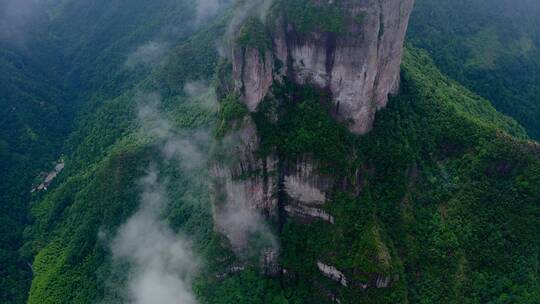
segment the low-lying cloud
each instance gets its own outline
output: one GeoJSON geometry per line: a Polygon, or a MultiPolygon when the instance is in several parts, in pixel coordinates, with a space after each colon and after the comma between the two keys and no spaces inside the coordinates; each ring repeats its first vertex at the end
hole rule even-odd
{"type": "Polygon", "coordinates": [[[231,48],[228,44],[233,40],[235,36],[239,31],[241,27],[246,21],[249,17],[257,17],[264,21],[269,10],[272,5],[274,0],[249,0],[240,2],[235,9],[233,17],[229,23],[227,29],[224,39],[222,43],[218,43],[217,47],[218,51],[222,57],[229,57],[230,55],[227,49],[231,48]]]}
{"type": "Polygon", "coordinates": [[[252,260],[256,258],[266,266],[271,266],[267,263],[274,263],[275,259],[268,259],[268,257],[275,258],[279,251],[279,245],[276,237],[265,218],[259,209],[262,202],[265,198],[264,186],[256,183],[265,183],[261,180],[243,179],[232,178],[230,171],[240,167],[245,168],[241,163],[251,162],[248,160],[242,161],[244,153],[252,153],[244,151],[253,145],[254,129],[247,127],[231,133],[220,142],[218,149],[228,159],[218,159],[212,170],[215,179],[214,186],[215,195],[214,216],[216,227],[228,240],[239,258],[252,260]]]}
{"type": "Polygon", "coordinates": [[[271,250],[277,253],[278,249],[277,240],[264,219],[257,209],[253,208],[253,203],[249,201],[250,197],[246,191],[245,184],[239,183],[235,183],[231,181],[225,186],[226,202],[218,202],[221,206],[215,209],[215,220],[218,228],[229,240],[234,249],[239,253],[241,257],[245,255],[259,254],[263,251],[271,250]]]}
{"type": "Polygon", "coordinates": [[[25,44],[32,29],[36,22],[46,17],[44,9],[44,5],[38,2],[30,0],[0,0],[0,42],[7,43],[13,45],[21,46],[25,44]]]}
{"type": "Polygon", "coordinates": [[[189,33],[193,33],[215,19],[215,17],[222,13],[232,0],[197,0],[192,7],[194,14],[191,18],[193,21],[184,26],[179,26],[167,25],[161,28],[158,34],[149,41],[139,46],[128,55],[124,65],[125,68],[132,69],[139,67],[152,68],[163,63],[172,50],[179,37],[182,37],[189,33]]]}
{"type": "MultiPolygon", "coordinates": [[[[160,147],[162,159],[166,162],[171,162],[182,167],[187,175],[191,171],[205,166],[208,159],[207,154],[202,152],[206,150],[212,138],[209,130],[175,130],[171,122],[163,116],[160,110],[161,98],[157,93],[144,94],[140,93],[137,97],[138,107],[138,115],[144,134],[151,137],[160,147]]],[[[202,100],[199,106],[205,106],[202,100]]],[[[215,101],[211,100],[210,103],[215,101]]]]}
{"type": "Polygon", "coordinates": [[[203,81],[187,82],[184,87],[184,91],[188,97],[191,102],[196,104],[203,109],[213,111],[217,111],[218,107],[218,103],[215,89],[211,87],[203,81]]]}
{"type": "Polygon", "coordinates": [[[151,41],[139,47],[136,50],[129,54],[125,62],[125,66],[128,68],[145,67],[150,67],[160,65],[163,61],[166,56],[170,51],[171,48],[169,43],[165,42],[151,41]]]}
{"type": "Polygon", "coordinates": [[[189,241],[172,231],[165,222],[161,219],[162,213],[168,202],[166,191],[159,180],[159,172],[153,167],[141,181],[142,191],[140,208],[125,224],[121,226],[111,244],[111,248],[114,260],[121,260],[129,263],[130,267],[129,280],[127,287],[127,302],[135,304],[152,304],[159,303],[182,304],[195,304],[196,300],[191,290],[191,281],[196,272],[198,264],[193,254],[189,241]]]}
{"type": "MultiPolygon", "coordinates": [[[[139,210],[121,226],[110,243],[113,261],[119,265],[128,263],[128,280],[121,294],[127,303],[138,304],[154,304],[158,303],[177,304],[193,304],[197,302],[191,288],[193,279],[201,263],[193,252],[190,240],[181,234],[174,232],[169,226],[163,215],[169,202],[167,191],[169,180],[160,173],[158,165],[151,165],[146,175],[140,182],[141,193],[139,210]]],[[[187,176],[198,171],[206,165],[207,157],[205,151],[211,138],[208,132],[200,130],[190,132],[175,129],[174,124],[161,113],[161,97],[156,93],[140,93],[135,96],[138,107],[138,115],[142,135],[150,138],[160,152],[158,162],[167,166],[179,166],[187,176]]]]}
{"type": "Polygon", "coordinates": [[[224,5],[224,1],[218,0],[198,0],[196,10],[196,26],[200,26],[209,21],[209,20],[217,15],[220,9],[224,5]]]}

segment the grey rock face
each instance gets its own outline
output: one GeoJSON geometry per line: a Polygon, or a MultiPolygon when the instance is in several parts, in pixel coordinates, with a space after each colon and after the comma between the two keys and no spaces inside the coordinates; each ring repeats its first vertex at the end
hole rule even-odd
{"type": "Polygon", "coordinates": [[[347,279],[343,273],[336,268],[330,265],[325,264],[319,261],[318,260],[317,265],[319,269],[323,274],[324,275],[332,280],[337,282],[341,284],[342,286],[347,287],[347,279]]]}
{"type": "Polygon", "coordinates": [[[318,173],[315,160],[307,154],[302,157],[298,158],[294,164],[289,164],[284,177],[284,189],[290,199],[301,204],[314,205],[321,205],[327,202],[327,193],[330,189],[333,183],[331,179],[318,173]]]}
{"type": "MultiPolygon", "coordinates": [[[[227,196],[234,197],[234,200],[247,204],[254,209],[262,210],[266,215],[275,215],[276,211],[277,198],[275,193],[277,186],[277,177],[271,173],[276,171],[277,160],[273,157],[269,157],[265,159],[261,159],[256,156],[256,152],[259,147],[259,139],[256,132],[256,128],[252,120],[247,116],[243,121],[238,122],[240,125],[237,131],[231,133],[222,141],[221,145],[222,153],[227,162],[216,161],[211,169],[211,175],[220,183],[214,183],[215,187],[219,186],[222,191],[218,191],[214,188],[214,192],[221,192],[227,196]],[[266,176],[261,173],[266,172],[266,176]]],[[[223,200],[230,201],[226,196],[223,200]]]]}
{"type": "Polygon", "coordinates": [[[298,205],[288,205],[284,207],[285,211],[290,215],[293,216],[309,218],[318,219],[325,221],[329,223],[334,224],[335,220],[334,217],[324,210],[300,204],[298,205]]]}
{"type": "MultiPolygon", "coordinates": [[[[256,112],[261,101],[270,93],[273,83],[288,79],[299,85],[313,85],[330,94],[335,118],[346,123],[350,131],[359,134],[368,133],[372,127],[376,111],[386,106],[389,94],[397,93],[399,86],[399,73],[405,33],[414,0],[308,0],[314,5],[338,4],[344,15],[344,27],[342,31],[332,33],[321,31],[303,31],[295,27],[295,23],[283,11],[267,22],[272,49],[234,45],[231,58],[233,67],[232,74],[234,92],[251,112],[256,112]]],[[[290,219],[304,221],[322,221],[329,225],[340,222],[323,207],[332,197],[333,192],[349,185],[333,176],[322,175],[315,160],[307,154],[294,159],[288,159],[271,153],[264,157],[258,154],[260,139],[253,118],[249,115],[241,120],[236,121],[233,129],[222,142],[222,154],[212,168],[214,191],[220,195],[214,199],[214,213],[216,229],[229,238],[232,248],[241,251],[248,247],[248,235],[258,233],[268,240],[269,245],[262,251],[262,264],[266,274],[274,275],[282,271],[278,265],[279,247],[267,226],[270,222],[277,227],[290,219]]],[[[371,287],[385,288],[391,284],[389,279],[381,277],[362,284],[346,278],[347,269],[341,270],[318,261],[317,266],[323,275],[345,286],[355,286],[355,282],[365,289],[371,287]]]]}
{"type": "Polygon", "coordinates": [[[277,161],[271,157],[261,159],[256,156],[256,152],[259,146],[259,141],[254,123],[249,116],[242,120],[237,122],[237,129],[222,140],[218,146],[214,148],[219,151],[211,168],[214,208],[215,229],[228,238],[234,250],[240,253],[248,249],[248,240],[251,234],[259,234],[267,245],[267,250],[274,250],[277,246],[276,242],[265,222],[265,218],[277,217],[277,197],[275,192],[277,188],[277,178],[273,172],[276,170],[277,161]]]}
{"type": "MultiPolygon", "coordinates": [[[[344,30],[337,33],[331,33],[319,31],[301,32],[295,28],[294,22],[287,19],[286,15],[281,16],[275,21],[275,27],[272,34],[273,50],[261,56],[260,50],[246,49],[234,49],[233,54],[234,77],[237,89],[242,93],[242,99],[251,111],[255,111],[260,102],[268,92],[273,80],[279,80],[285,75],[299,84],[312,84],[331,92],[335,115],[340,120],[350,122],[349,128],[353,133],[362,134],[367,133],[371,129],[376,111],[386,106],[389,94],[397,93],[399,86],[399,74],[404,38],[414,0],[345,0],[338,3],[344,15],[344,30]],[[273,63],[277,58],[284,66],[277,70],[273,63]]],[[[313,5],[324,5],[335,1],[311,0],[313,5]]]]}
{"type": "Polygon", "coordinates": [[[261,100],[265,97],[273,82],[273,58],[272,54],[269,50],[263,55],[259,50],[250,48],[235,48],[232,59],[233,63],[233,78],[235,81],[235,89],[240,92],[243,92],[242,99],[250,111],[254,112],[261,100]]]}

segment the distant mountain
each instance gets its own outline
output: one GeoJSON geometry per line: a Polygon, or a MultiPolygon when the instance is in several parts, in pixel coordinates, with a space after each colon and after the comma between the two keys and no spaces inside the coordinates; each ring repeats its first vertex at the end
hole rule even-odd
{"type": "Polygon", "coordinates": [[[458,81],[474,92],[491,101],[496,109],[514,118],[526,128],[531,137],[540,139],[540,55],[540,2],[532,0],[464,0],[452,1],[430,0],[418,0],[411,19],[408,39],[414,45],[428,50],[437,65],[442,71],[458,81]]]}

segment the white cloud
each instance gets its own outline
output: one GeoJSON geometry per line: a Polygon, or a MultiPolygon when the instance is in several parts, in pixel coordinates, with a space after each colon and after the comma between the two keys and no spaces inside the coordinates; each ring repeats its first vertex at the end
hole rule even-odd
{"type": "Polygon", "coordinates": [[[159,172],[152,168],[141,182],[143,190],[140,209],[123,225],[119,229],[111,244],[111,249],[114,260],[128,262],[130,266],[130,272],[127,290],[129,304],[144,304],[166,303],[175,304],[195,304],[196,300],[191,290],[191,281],[196,272],[198,263],[191,250],[190,243],[180,236],[174,233],[161,218],[161,214],[167,203],[166,193],[159,180],[159,172]]]}
{"type": "Polygon", "coordinates": [[[147,67],[152,67],[161,64],[171,49],[170,44],[166,42],[151,41],[140,46],[134,51],[128,55],[126,60],[124,64],[126,68],[135,68],[140,66],[147,67]]]}

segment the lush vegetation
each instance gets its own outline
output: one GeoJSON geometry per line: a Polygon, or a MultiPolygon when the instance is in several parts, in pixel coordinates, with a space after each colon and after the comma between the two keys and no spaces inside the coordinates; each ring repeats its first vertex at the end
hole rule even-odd
{"type": "Polygon", "coordinates": [[[276,5],[279,9],[284,10],[288,19],[294,24],[296,30],[303,33],[315,31],[334,33],[344,32],[346,19],[344,13],[339,5],[335,3],[321,3],[315,4],[311,1],[307,0],[288,0],[286,1],[278,1],[276,5]]]}
{"type": "Polygon", "coordinates": [[[0,102],[0,171],[0,222],[4,228],[0,232],[1,247],[0,254],[0,302],[8,298],[21,303],[25,297],[23,290],[30,284],[30,269],[27,265],[30,261],[22,259],[17,252],[22,244],[21,237],[23,229],[28,223],[28,205],[32,185],[40,171],[51,170],[56,159],[63,140],[66,136],[68,123],[62,108],[65,96],[55,83],[49,80],[48,75],[39,70],[28,56],[6,46],[3,53],[0,53],[0,102]]]}
{"type": "MultiPolygon", "coordinates": [[[[32,222],[29,212],[32,186],[43,180],[42,172],[50,172],[62,154],[82,160],[70,164],[77,165],[74,171],[93,164],[104,157],[104,151],[125,134],[134,114],[122,103],[134,95],[127,94],[116,103],[104,102],[123,94],[149,74],[152,69],[161,64],[159,57],[148,64],[126,65],[131,54],[136,54],[139,48],[152,41],[165,50],[190,36],[196,28],[184,25],[193,24],[194,8],[190,1],[131,1],[123,3],[112,3],[108,1],[72,1],[4,1],[1,14],[3,19],[6,6],[18,8],[1,25],[14,23],[15,36],[4,35],[12,29],[2,28],[0,38],[0,127],[0,221],[5,228],[0,231],[0,303],[25,303],[31,279],[31,255],[22,256],[19,250],[23,243],[23,229],[32,222]]],[[[201,53],[214,47],[197,47],[197,52],[201,53]]],[[[196,69],[190,69],[193,80],[199,75],[196,69]]],[[[211,40],[221,32],[213,30],[211,40]]],[[[188,61],[184,61],[184,68],[189,69],[188,61]]],[[[172,79],[172,73],[161,73],[172,79]]],[[[213,71],[213,67],[198,68],[213,71]]],[[[160,84],[168,84],[161,77],[160,84]]],[[[183,88],[183,82],[174,84],[183,88]]],[[[212,65],[207,56],[204,61],[212,65]]]]}
{"type": "MultiPolygon", "coordinates": [[[[107,231],[111,233],[131,215],[137,207],[139,198],[137,182],[145,173],[145,168],[150,161],[159,163],[161,159],[153,157],[156,153],[153,139],[139,133],[139,124],[136,118],[138,95],[142,92],[156,92],[160,93],[165,114],[178,130],[209,128],[215,118],[211,109],[197,103],[189,98],[183,90],[185,83],[201,79],[210,79],[217,64],[217,50],[213,47],[215,34],[223,30],[223,24],[210,31],[203,31],[178,47],[166,66],[158,70],[134,88],[117,98],[105,102],[77,128],[68,142],[68,151],[71,151],[66,160],[66,171],[54,190],[39,198],[31,211],[36,221],[26,233],[27,241],[23,251],[28,257],[36,256],[33,265],[34,277],[28,303],[86,303],[101,299],[114,302],[115,290],[108,290],[106,284],[112,272],[110,254],[105,243],[98,239],[98,231],[107,231]],[[206,58],[206,52],[192,53],[193,46],[213,51],[212,56],[206,58]],[[181,72],[191,63],[191,74],[181,72]],[[201,61],[201,66],[192,64],[201,61]],[[173,84],[169,79],[177,79],[173,84]]],[[[175,176],[174,182],[169,185],[168,193],[172,200],[167,213],[170,224],[177,229],[181,228],[203,244],[212,238],[212,221],[208,202],[205,179],[186,175],[178,168],[163,167],[164,178],[175,176]]]]}
{"type": "Polygon", "coordinates": [[[233,94],[229,94],[220,103],[219,116],[218,125],[216,129],[216,136],[221,139],[226,133],[231,131],[231,128],[235,129],[233,125],[235,121],[239,121],[249,113],[247,107],[238,100],[238,97],[233,94]]]}
{"type": "Polygon", "coordinates": [[[498,110],[514,118],[526,128],[531,137],[540,139],[540,90],[538,78],[540,71],[540,6],[537,1],[523,0],[464,0],[454,1],[430,0],[419,0],[411,17],[408,38],[415,46],[428,50],[438,66],[443,72],[461,83],[474,92],[491,101],[498,110]]]}
{"type": "Polygon", "coordinates": [[[264,155],[272,152],[277,148],[278,155],[299,158],[306,154],[313,154],[321,163],[323,171],[337,175],[345,172],[351,164],[349,158],[351,144],[353,137],[345,126],[336,123],[330,115],[330,107],[328,103],[328,96],[320,93],[314,88],[310,87],[301,88],[289,83],[283,85],[276,83],[274,87],[275,97],[266,99],[260,106],[254,117],[262,140],[262,145],[259,152],[264,155]],[[277,120],[273,117],[279,116],[277,120]]]}
{"type": "MultiPolygon", "coordinates": [[[[61,41],[66,61],[46,72],[29,58],[46,58],[51,50],[33,56],[2,48],[0,84],[2,103],[0,127],[0,222],[4,228],[0,236],[0,303],[117,303],[124,300],[117,287],[126,283],[125,274],[114,265],[106,239],[138,208],[140,191],[139,182],[151,162],[159,168],[170,200],[164,215],[171,228],[190,236],[194,250],[204,262],[192,287],[200,303],[331,303],[332,294],[345,303],[540,303],[539,257],[540,247],[540,146],[529,140],[520,124],[496,111],[485,98],[479,97],[437,70],[437,65],[484,97],[492,97],[454,73],[458,65],[442,64],[443,58],[409,46],[403,61],[402,92],[377,114],[373,131],[366,136],[355,136],[332,118],[328,94],[309,86],[299,86],[287,81],[274,84],[272,96],[267,98],[255,113],[249,113],[234,94],[217,94],[222,100],[217,113],[184,92],[185,84],[191,81],[223,82],[230,65],[221,63],[215,45],[226,29],[226,20],[220,20],[192,35],[192,29],[173,33],[175,46],[165,64],[124,70],[125,54],[149,39],[161,39],[171,33],[162,25],[189,21],[190,1],[138,1],[116,5],[107,15],[102,13],[110,1],[65,1],[51,8],[51,41],[61,41]],[[159,159],[157,139],[141,132],[137,114],[138,96],[144,92],[161,96],[162,113],[176,131],[215,130],[218,138],[235,127],[235,122],[251,114],[261,140],[259,157],[277,153],[281,162],[293,162],[307,154],[315,160],[320,174],[333,178],[337,185],[324,209],[335,217],[335,222],[285,220],[278,236],[281,249],[280,263],[288,273],[277,278],[265,277],[256,267],[226,274],[239,261],[214,231],[207,172],[188,173],[159,159]],[[28,186],[37,173],[59,157],[61,151],[65,153],[66,169],[47,191],[30,195],[28,186]],[[315,262],[322,261],[343,271],[350,283],[347,288],[322,276],[315,262]],[[390,278],[390,287],[363,289],[361,285],[382,278],[390,278]]],[[[338,33],[342,27],[341,13],[331,5],[320,8],[301,0],[282,1],[299,31],[320,30],[338,33]]],[[[265,29],[256,18],[240,39],[249,45],[267,44],[265,29]]],[[[456,46],[443,56],[457,60],[456,46]]]]}
{"type": "Polygon", "coordinates": [[[354,137],[330,118],[325,96],[309,88],[285,87],[292,99],[279,99],[281,87],[277,88],[278,101],[266,100],[254,116],[263,142],[262,153],[276,148],[282,159],[293,161],[301,155],[311,153],[320,163],[320,172],[344,181],[344,188],[337,191],[326,209],[337,218],[334,225],[322,222],[307,224],[288,220],[281,234],[282,255],[281,263],[288,271],[289,276],[286,294],[292,293],[291,302],[310,303],[333,294],[345,303],[394,303],[398,302],[435,303],[534,303],[540,300],[537,271],[537,252],[540,245],[536,239],[539,233],[540,161],[530,150],[539,150],[537,145],[525,139],[524,131],[513,121],[496,112],[486,101],[470,93],[454,82],[441,75],[425,53],[412,48],[406,53],[403,74],[403,93],[391,101],[388,108],[378,113],[374,130],[365,137],[354,137]],[[365,284],[379,277],[392,278],[391,288],[386,289],[351,287],[344,288],[322,277],[315,265],[319,259],[344,271],[350,281],[365,284]],[[274,115],[268,113],[279,113],[277,124],[266,118],[274,115]],[[361,167],[361,178],[355,172],[361,167]],[[354,194],[360,185],[360,194],[354,194]]]}
{"type": "Polygon", "coordinates": [[[255,17],[250,17],[244,24],[241,29],[237,39],[237,43],[241,46],[246,48],[250,48],[257,49],[264,53],[264,51],[272,48],[272,41],[266,27],[259,18],[255,17]]]}

